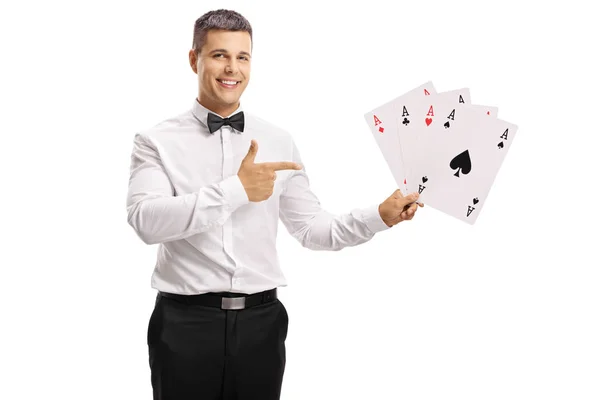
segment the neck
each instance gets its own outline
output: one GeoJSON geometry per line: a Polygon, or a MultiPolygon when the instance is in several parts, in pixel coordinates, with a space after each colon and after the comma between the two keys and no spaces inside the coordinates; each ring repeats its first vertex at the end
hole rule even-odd
{"type": "Polygon", "coordinates": [[[239,102],[235,104],[229,104],[221,105],[215,104],[202,98],[201,96],[197,96],[197,101],[204,107],[212,112],[217,114],[223,117],[227,117],[236,110],[239,106],[239,102]]]}

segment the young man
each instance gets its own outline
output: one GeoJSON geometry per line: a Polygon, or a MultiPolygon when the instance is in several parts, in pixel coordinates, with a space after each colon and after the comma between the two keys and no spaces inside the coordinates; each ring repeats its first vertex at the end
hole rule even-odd
{"type": "Polygon", "coordinates": [[[185,400],[200,399],[279,400],[286,360],[285,345],[289,319],[285,307],[277,297],[277,287],[288,285],[278,262],[276,236],[279,217],[290,234],[309,250],[337,250],[367,242],[377,233],[413,217],[418,205],[416,193],[404,198],[398,189],[381,204],[335,216],[325,211],[312,191],[298,149],[289,133],[255,116],[242,113],[240,98],[251,78],[252,30],[247,20],[235,11],[219,10],[206,13],[196,21],[192,49],[189,53],[190,66],[198,78],[198,94],[190,110],[160,123],[151,129],[135,135],[127,200],[128,222],[145,244],[159,244],[156,266],[152,278],[152,287],[159,291],[148,329],[149,360],[154,399],[185,400]]]}

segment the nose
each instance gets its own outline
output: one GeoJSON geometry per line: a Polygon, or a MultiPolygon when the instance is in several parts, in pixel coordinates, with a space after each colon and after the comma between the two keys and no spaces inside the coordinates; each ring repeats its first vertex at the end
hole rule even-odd
{"type": "Polygon", "coordinates": [[[228,73],[232,73],[237,70],[237,61],[232,58],[232,59],[229,60],[225,67],[225,71],[228,73]]]}

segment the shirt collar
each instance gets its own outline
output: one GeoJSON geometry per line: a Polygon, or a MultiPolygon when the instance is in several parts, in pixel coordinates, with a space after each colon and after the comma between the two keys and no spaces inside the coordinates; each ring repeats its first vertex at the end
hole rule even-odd
{"type": "MultiPolygon", "coordinates": [[[[192,109],[193,114],[203,126],[207,128],[207,117],[209,112],[217,115],[222,118],[226,118],[231,116],[243,110],[241,103],[237,109],[229,115],[223,116],[208,109],[199,103],[199,101],[195,97],[194,102],[192,109]]],[[[235,132],[240,133],[236,129],[235,132]]]]}

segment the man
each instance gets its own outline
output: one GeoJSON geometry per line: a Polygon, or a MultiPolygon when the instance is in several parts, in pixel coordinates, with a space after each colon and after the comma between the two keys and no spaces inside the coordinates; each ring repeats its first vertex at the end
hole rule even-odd
{"type": "Polygon", "coordinates": [[[160,244],[151,286],[159,292],[148,326],[149,360],[154,399],[185,400],[235,399],[240,400],[279,400],[286,360],[285,347],[289,317],[277,294],[277,287],[288,285],[278,263],[276,236],[279,218],[291,235],[307,248],[315,250],[337,250],[367,242],[377,233],[413,217],[417,208],[417,194],[405,197],[397,190],[381,204],[336,216],[325,211],[312,191],[298,149],[289,133],[257,117],[243,113],[240,98],[250,79],[252,44],[252,29],[247,20],[235,11],[219,10],[206,13],[196,21],[192,48],[189,52],[190,67],[198,76],[198,94],[190,110],[135,135],[127,202],[128,222],[146,244],[160,244]]]}

